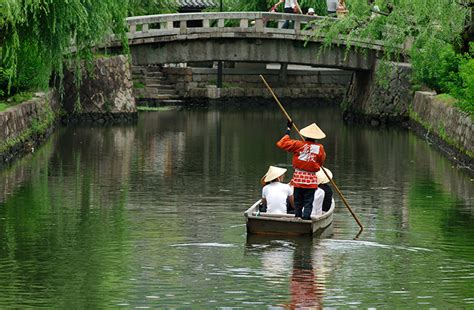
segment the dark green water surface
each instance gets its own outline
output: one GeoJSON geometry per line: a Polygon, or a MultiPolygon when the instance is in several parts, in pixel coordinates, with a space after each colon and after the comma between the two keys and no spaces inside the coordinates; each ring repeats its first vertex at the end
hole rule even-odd
{"type": "Polygon", "coordinates": [[[74,309],[145,308],[242,309],[251,308],[414,309],[474,309],[474,182],[471,175],[453,166],[423,140],[404,130],[395,128],[377,129],[343,123],[338,108],[292,107],[288,110],[300,128],[314,121],[328,134],[323,141],[327,154],[326,166],[333,171],[335,181],[367,229],[355,240],[358,227],[338,197],[333,226],[324,238],[257,238],[247,236],[243,212],[261,195],[259,180],[270,164],[290,165],[291,157],[274,146],[287,125],[274,105],[258,109],[217,109],[142,113],[136,125],[105,127],[84,126],[59,129],[43,147],[0,173],[0,308],[53,308],[74,309]]]}

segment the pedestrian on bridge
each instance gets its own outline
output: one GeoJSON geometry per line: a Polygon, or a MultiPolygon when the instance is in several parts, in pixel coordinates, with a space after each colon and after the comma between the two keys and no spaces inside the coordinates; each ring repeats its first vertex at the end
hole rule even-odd
{"type": "MultiPolygon", "coordinates": [[[[273,6],[275,7],[275,8],[279,6],[280,4],[284,2],[284,13],[299,14],[303,14],[303,13],[299,5],[298,0],[281,0],[273,6]]],[[[286,29],[290,28],[290,20],[286,20],[282,27],[286,29]]]]}

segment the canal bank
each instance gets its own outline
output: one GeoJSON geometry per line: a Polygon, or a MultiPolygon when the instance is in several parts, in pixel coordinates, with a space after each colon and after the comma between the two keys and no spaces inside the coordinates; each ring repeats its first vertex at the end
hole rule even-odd
{"type": "Polygon", "coordinates": [[[59,89],[61,85],[45,93],[36,93],[32,99],[7,109],[0,113],[0,168],[11,163],[26,154],[34,152],[52,133],[58,124],[69,124],[84,123],[107,124],[128,123],[137,121],[137,112],[134,98],[132,94],[132,82],[129,62],[126,56],[113,56],[115,57],[99,58],[94,60],[90,68],[86,69],[84,64],[82,68],[82,79],[79,87],[76,86],[76,78],[73,70],[65,70],[63,82],[64,91],[60,94],[54,89],[59,89]]]}
{"type": "MultiPolygon", "coordinates": [[[[134,122],[137,117],[135,102],[146,105],[155,104],[160,92],[148,87],[136,88],[148,81],[165,81],[177,91],[179,100],[162,101],[157,105],[180,105],[187,108],[215,105],[249,107],[272,101],[271,95],[265,88],[259,77],[260,70],[228,68],[224,77],[225,87],[219,90],[214,86],[215,70],[202,68],[158,68],[159,75],[154,67],[130,69],[127,58],[123,56],[95,59],[92,71],[88,78],[84,78],[78,91],[74,84],[74,73],[66,72],[64,80],[64,97],[61,102],[56,95],[39,93],[30,101],[0,113],[1,136],[0,151],[0,165],[4,165],[25,154],[31,152],[47,138],[59,121],[64,124],[88,123],[105,124],[134,122]],[[77,93],[80,93],[80,110],[76,109],[77,93]]],[[[340,70],[290,70],[284,73],[276,69],[267,69],[264,74],[279,97],[284,99],[285,103],[303,104],[317,100],[318,104],[327,104],[343,101],[344,117],[346,121],[364,122],[376,126],[393,123],[408,127],[444,154],[461,168],[468,169],[472,174],[474,170],[473,155],[473,126],[471,117],[456,108],[437,99],[433,93],[418,92],[412,97],[408,78],[410,69],[406,64],[399,64],[390,76],[389,87],[374,87],[366,92],[369,96],[364,107],[349,106],[352,84],[358,80],[350,77],[356,73],[340,70]]]]}
{"type": "Polygon", "coordinates": [[[409,128],[423,138],[460,167],[467,169],[474,174],[474,126],[472,118],[467,112],[463,112],[448,101],[444,100],[434,92],[417,91],[414,96],[412,105],[409,111],[410,115],[410,121],[409,128]]]}
{"type": "Polygon", "coordinates": [[[25,102],[10,108],[0,113],[0,168],[5,165],[26,154],[34,152],[51,134],[58,123],[59,115],[57,111],[59,111],[60,104],[52,91],[48,93],[36,93],[33,98],[25,102]]]}

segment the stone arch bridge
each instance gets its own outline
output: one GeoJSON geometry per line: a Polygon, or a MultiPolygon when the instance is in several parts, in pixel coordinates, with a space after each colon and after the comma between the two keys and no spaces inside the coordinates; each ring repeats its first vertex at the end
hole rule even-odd
{"type": "Polygon", "coordinates": [[[324,36],[313,36],[316,19],[332,19],[332,18],[301,15],[263,12],[223,12],[219,13],[203,13],[169,14],[129,17],[127,21],[129,28],[128,37],[133,65],[141,65],[190,62],[219,61],[275,63],[307,65],[348,70],[353,72],[351,84],[346,94],[345,103],[347,109],[367,115],[407,115],[407,103],[411,98],[407,84],[410,68],[409,64],[398,64],[391,71],[389,79],[389,89],[382,90],[375,83],[375,71],[378,65],[378,59],[384,48],[383,43],[376,41],[352,41],[349,48],[344,40],[335,40],[331,46],[324,48],[324,36]],[[289,29],[283,29],[283,24],[287,19],[294,25],[289,29]]]}

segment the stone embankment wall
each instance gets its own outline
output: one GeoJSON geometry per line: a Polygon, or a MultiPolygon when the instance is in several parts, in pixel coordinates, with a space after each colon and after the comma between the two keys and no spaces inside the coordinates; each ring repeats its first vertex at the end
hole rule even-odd
{"type": "Polygon", "coordinates": [[[66,71],[64,81],[64,97],[62,101],[63,108],[66,112],[65,122],[90,122],[95,123],[118,122],[127,122],[137,118],[137,114],[135,100],[132,92],[133,84],[131,74],[130,65],[127,57],[121,55],[111,57],[94,59],[92,71],[88,72],[84,67],[82,70],[83,77],[81,82],[79,92],[75,84],[75,73],[72,71],[66,71]],[[78,93],[80,96],[80,104],[78,100],[78,93]]]}
{"type": "Polygon", "coordinates": [[[382,123],[407,121],[409,117],[409,110],[413,97],[412,87],[410,79],[411,71],[411,65],[407,63],[392,63],[388,66],[383,66],[377,63],[374,71],[359,71],[355,72],[343,104],[344,111],[344,119],[351,121],[353,120],[358,121],[369,122],[373,125],[378,125],[382,123]],[[384,76],[378,78],[377,72],[384,76]]]}
{"type": "Polygon", "coordinates": [[[75,122],[102,123],[128,122],[137,120],[137,112],[134,98],[132,94],[132,83],[130,65],[125,55],[106,58],[96,59],[93,63],[93,70],[87,74],[85,70],[79,91],[80,97],[80,106],[76,105],[77,101],[77,88],[74,83],[74,73],[66,71],[64,82],[64,94],[61,102],[57,93],[53,90],[47,94],[39,93],[32,99],[0,113],[0,167],[27,153],[33,152],[49,135],[53,130],[59,114],[63,123],[75,122]]]}
{"type": "Polygon", "coordinates": [[[52,91],[48,94],[38,93],[31,100],[10,108],[0,113],[0,167],[11,162],[16,158],[28,153],[34,152],[35,148],[39,145],[52,133],[57,118],[56,114],[60,108],[59,104],[52,91]]]}
{"type": "MultiPolygon", "coordinates": [[[[271,95],[265,87],[259,75],[262,74],[279,97],[304,98],[325,98],[329,99],[342,98],[345,94],[351,78],[352,72],[348,71],[327,69],[311,70],[287,70],[286,76],[282,76],[279,69],[254,70],[250,69],[228,68],[224,68],[223,73],[223,87],[220,91],[220,98],[251,97],[270,97],[271,95]]],[[[197,98],[215,98],[217,73],[216,69],[198,68],[182,68],[164,67],[163,72],[168,77],[168,81],[174,84],[177,91],[182,97],[197,98]]]]}
{"type": "Polygon", "coordinates": [[[410,116],[412,120],[413,128],[424,135],[424,136],[433,140],[434,144],[440,148],[453,160],[474,169],[474,165],[473,161],[474,155],[474,125],[472,119],[468,113],[460,111],[459,109],[441,100],[436,98],[436,93],[419,91],[414,94],[413,107],[410,116]]]}

